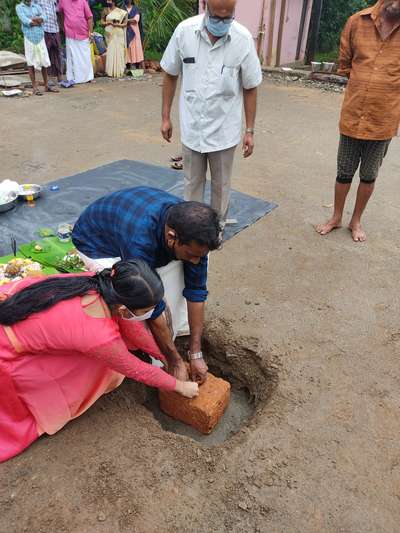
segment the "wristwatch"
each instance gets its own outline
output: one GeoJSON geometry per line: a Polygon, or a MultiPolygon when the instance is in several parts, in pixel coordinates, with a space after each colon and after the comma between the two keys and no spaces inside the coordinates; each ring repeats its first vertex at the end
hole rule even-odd
{"type": "Polygon", "coordinates": [[[246,128],[245,132],[247,133],[245,134],[253,134],[255,133],[255,129],[253,128],[246,128]]]}
{"type": "Polygon", "coordinates": [[[203,354],[202,351],[196,352],[194,353],[190,353],[192,352],[188,351],[188,357],[189,361],[191,361],[201,359],[203,358],[203,354]]]}

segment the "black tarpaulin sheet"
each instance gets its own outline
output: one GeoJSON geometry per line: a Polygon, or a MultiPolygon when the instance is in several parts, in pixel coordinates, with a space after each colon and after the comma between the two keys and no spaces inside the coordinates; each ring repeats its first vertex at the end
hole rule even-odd
{"type": "MultiPolygon", "coordinates": [[[[121,160],[109,164],[49,183],[44,186],[42,196],[35,202],[35,206],[31,207],[25,203],[20,202],[15,209],[0,215],[0,255],[5,255],[11,253],[10,240],[13,235],[16,239],[18,246],[38,238],[38,228],[47,227],[57,230],[58,224],[65,222],[74,223],[86,206],[95,200],[111,192],[125,188],[139,186],[150,186],[165,190],[179,197],[183,197],[183,173],[167,168],[130,160],[121,160]],[[60,189],[55,193],[49,189],[56,184],[60,189]]],[[[237,224],[227,226],[225,232],[225,240],[229,239],[267,214],[277,206],[264,200],[255,198],[237,191],[232,191],[232,196],[228,219],[237,219],[237,224]]],[[[209,201],[210,192],[208,185],[206,193],[206,201],[209,201]]]]}

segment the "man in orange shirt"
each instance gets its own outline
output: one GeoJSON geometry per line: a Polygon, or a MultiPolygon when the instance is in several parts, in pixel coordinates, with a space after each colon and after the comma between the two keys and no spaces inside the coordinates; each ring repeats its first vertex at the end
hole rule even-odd
{"type": "Polygon", "coordinates": [[[349,80],[342,109],[340,124],[340,141],[338,155],[338,171],[335,189],[334,213],[330,220],[316,227],[318,234],[324,235],[341,226],[345,201],[356,171],[360,166],[360,180],[355,207],[349,226],[354,242],[362,242],[366,240],[366,235],[361,225],[361,217],[373,192],[379,170],[386,155],[392,138],[398,133],[400,118],[400,0],[379,0],[374,6],[357,13],[348,20],[341,39],[339,73],[348,76],[349,80]]]}

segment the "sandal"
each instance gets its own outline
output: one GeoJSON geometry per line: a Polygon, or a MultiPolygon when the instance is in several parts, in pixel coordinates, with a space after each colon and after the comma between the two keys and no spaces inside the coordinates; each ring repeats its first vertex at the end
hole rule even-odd
{"type": "Polygon", "coordinates": [[[183,156],[181,155],[177,155],[179,156],[171,157],[170,160],[172,162],[179,162],[183,160],[183,156]]]}
{"type": "Polygon", "coordinates": [[[61,92],[57,88],[52,86],[48,86],[46,89],[46,92],[57,93],[61,92]]]}
{"type": "Polygon", "coordinates": [[[175,162],[171,164],[171,168],[177,170],[183,170],[183,162],[175,162]]]}

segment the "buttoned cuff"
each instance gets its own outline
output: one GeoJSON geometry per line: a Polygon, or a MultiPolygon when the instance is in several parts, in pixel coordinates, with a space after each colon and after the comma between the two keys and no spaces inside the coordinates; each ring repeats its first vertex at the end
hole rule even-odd
{"type": "Polygon", "coordinates": [[[150,316],[150,320],[154,320],[158,318],[165,310],[166,308],[166,304],[164,300],[162,300],[155,308],[153,313],[151,317],[150,316]]]}
{"type": "Polygon", "coordinates": [[[185,299],[191,302],[202,302],[206,301],[208,296],[208,292],[207,290],[195,289],[188,289],[184,288],[183,295],[185,299]]]}

